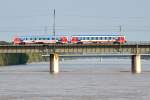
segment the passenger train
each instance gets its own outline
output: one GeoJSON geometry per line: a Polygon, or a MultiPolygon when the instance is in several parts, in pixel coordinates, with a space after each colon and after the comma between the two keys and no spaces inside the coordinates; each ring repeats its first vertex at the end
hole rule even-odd
{"type": "Polygon", "coordinates": [[[123,35],[116,35],[112,34],[114,35],[76,35],[68,36],[64,35],[60,36],[44,35],[33,35],[19,36],[15,36],[13,40],[14,45],[18,45],[33,44],[56,44],[54,43],[59,44],[65,44],[69,43],[74,44],[86,44],[90,43],[105,44],[123,44],[127,42],[126,37],[123,35]]]}

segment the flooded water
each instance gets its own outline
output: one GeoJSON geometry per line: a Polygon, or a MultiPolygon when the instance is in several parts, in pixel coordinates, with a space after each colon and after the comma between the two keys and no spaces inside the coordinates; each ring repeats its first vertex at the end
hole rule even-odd
{"type": "Polygon", "coordinates": [[[99,59],[83,59],[78,59],[69,61],[69,60],[60,62],[60,68],[61,72],[57,75],[53,75],[49,73],[49,63],[35,63],[24,65],[13,66],[1,67],[0,70],[0,100],[149,100],[150,96],[150,61],[142,60],[142,74],[131,74],[130,70],[131,66],[130,59],[103,59],[101,63],[99,59]]]}

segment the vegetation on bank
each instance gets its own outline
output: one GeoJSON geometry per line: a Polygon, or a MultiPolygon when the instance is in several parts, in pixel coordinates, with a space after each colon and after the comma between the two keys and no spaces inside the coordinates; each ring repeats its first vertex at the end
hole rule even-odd
{"type": "Polygon", "coordinates": [[[23,53],[17,53],[19,54],[11,53],[4,53],[0,54],[0,66],[12,65],[25,64],[27,63],[28,59],[28,55],[23,53]]]}
{"type": "Polygon", "coordinates": [[[41,54],[37,53],[28,53],[30,54],[22,53],[17,53],[19,54],[13,53],[4,53],[0,54],[0,66],[14,65],[27,64],[25,63],[39,62],[48,61],[48,57],[42,57],[41,54]]]}

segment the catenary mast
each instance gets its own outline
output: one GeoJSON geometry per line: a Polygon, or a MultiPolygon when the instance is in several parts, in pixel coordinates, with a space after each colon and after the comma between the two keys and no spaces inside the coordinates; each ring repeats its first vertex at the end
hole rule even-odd
{"type": "Polygon", "coordinates": [[[53,34],[55,39],[55,10],[54,8],[53,17],[53,21],[54,19],[53,26],[53,34]]]}

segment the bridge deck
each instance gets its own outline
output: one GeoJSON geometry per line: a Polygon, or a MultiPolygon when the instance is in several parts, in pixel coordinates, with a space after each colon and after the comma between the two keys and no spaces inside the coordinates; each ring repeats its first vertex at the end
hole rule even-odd
{"type": "Polygon", "coordinates": [[[121,54],[128,55],[137,54],[150,55],[150,44],[129,44],[113,45],[107,44],[109,45],[99,44],[52,44],[46,45],[40,44],[42,45],[37,44],[35,45],[18,45],[20,46],[12,45],[0,45],[0,53],[33,53],[33,52],[45,54],[48,53],[52,53],[67,54],[121,54]]]}

